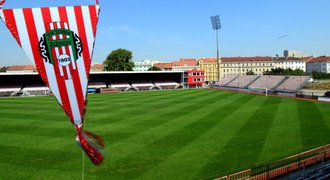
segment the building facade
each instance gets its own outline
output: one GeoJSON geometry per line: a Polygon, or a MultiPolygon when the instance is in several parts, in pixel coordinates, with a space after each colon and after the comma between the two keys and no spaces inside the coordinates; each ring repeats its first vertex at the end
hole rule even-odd
{"type": "Polygon", "coordinates": [[[306,67],[307,73],[310,73],[314,71],[326,73],[330,73],[330,56],[322,56],[320,57],[316,57],[312,58],[306,63],[306,67]]]}
{"type": "Polygon", "coordinates": [[[195,88],[202,87],[205,82],[205,71],[203,70],[188,70],[187,73],[187,78],[188,86],[191,88],[195,88]]]}
{"type": "MultiPolygon", "coordinates": [[[[217,80],[217,75],[218,71],[217,64],[217,58],[202,58],[198,60],[198,64],[201,71],[202,69],[205,73],[205,81],[208,82],[216,82],[217,80]]],[[[221,71],[220,72],[221,74],[221,71]]],[[[220,76],[221,78],[221,75],[220,76]]]]}
{"type": "Polygon", "coordinates": [[[220,77],[223,78],[226,76],[231,75],[245,75],[249,72],[253,72],[256,75],[261,75],[266,71],[270,71],[273,67],[274,69],[274,62],[272,57],[225,57],[221,58],[220,67],[220,77]]]}
{"type": "Polygon", "coordinates": [[[172,71],[183,71],[194,70],[194,69],[198,70],[199,68],[197,59],[181,59],[178,61],[174,61],[173,64],[172,71]]]}
{"type": "Polygon", "coordinates": [[[305,58],[289,57],[275,57],[274,60],[274,68],[290,69],[294,70],[299,69],[304,71],[305,73],[306,71],[306,63],[304,59],[305,58]]]}
{"type": "Polygon", "coordinates": [[[163,71],[172,71],[173,65],[173,63],[155,63],[154,66],[159,68],[163,71]]]}
{"type": "Polygon", "coordinates": [[[134,66],[133,71],[140,71],[138,72],[145,71],[149,71],[147,70],[153,66],[155,65],[153,64],[159,63],[159,61],[153,60],[149,60],[145,59],[145,60],[134,62],[134,66]]]}

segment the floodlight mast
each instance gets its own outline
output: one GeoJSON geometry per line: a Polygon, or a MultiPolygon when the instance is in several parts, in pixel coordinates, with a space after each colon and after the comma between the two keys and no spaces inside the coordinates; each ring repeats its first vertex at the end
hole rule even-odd
{"type": "Polygon", "coordinates": [[[216,32],[216,38],[217,54],[217,82],[219,82],[220,78],[220,70],[219,53],[219,47],[218,34],[218,30],[221,29],[221,24],[219,15],[215,15],[210,17],[212,25],[213,30],[217,31],[216,32]]]}

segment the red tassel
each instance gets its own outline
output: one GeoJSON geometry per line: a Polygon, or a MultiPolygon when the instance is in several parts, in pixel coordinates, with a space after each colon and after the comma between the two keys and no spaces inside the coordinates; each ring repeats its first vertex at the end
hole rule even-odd
{"type": "Polygon", "coordinates": [[[5,0],[1,0],[0,3],[0,9],[1,9],[5,2],[5,0]]]}
{"type": "Polygon", "coordinates": [[[90,132],[84,131],[79,128],[77,128],[77,133],[76,140],[77,142],[85,152],[86,154],[93,163],[95,165],[100,165],[104,159],[103,155],[101,151],[105,146],[104,142],[102,138],[90,132]]]}

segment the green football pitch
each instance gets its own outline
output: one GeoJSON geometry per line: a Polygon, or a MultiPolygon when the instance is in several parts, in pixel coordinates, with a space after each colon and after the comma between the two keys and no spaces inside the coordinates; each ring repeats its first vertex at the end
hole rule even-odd
{"type": "Polygon", "coordinates": [[[196,90],[181,90],[89,95],[85,123],[85,129],[104,137],[106,143],[104,163],[98,167],[93,166],[87,157],[83,157],[82,151],[75,141],[75,131],[71,123],[53,97],[4,98],[0,99],[0,179],[82,179],[82,173],[86,179],[211,179],[266,163],[316,147],[330,143],[330,104],[324,103],[284,98],[264,96],[204,89],[196,90]]]}

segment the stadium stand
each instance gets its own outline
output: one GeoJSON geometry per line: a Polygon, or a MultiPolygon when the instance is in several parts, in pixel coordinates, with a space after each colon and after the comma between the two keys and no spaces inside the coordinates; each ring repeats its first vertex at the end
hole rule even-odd
{"type": "Polygon", "coordinates": [[[264,93],[267,88],[267,92],[271,91],[271,93],[283,96],[295,96],[295,92],[296,93],[303,88],[306,83],[310,80],[310,76],[285,76],[265,75],[261,76],[249,75],[244,75],[240,76],[226,76],[216,84],[216,86],[227,89],[234,89],[246,92],[250,91],[260,93],[264,93]]]}
{"type": "Polygon", "coordinates": [[[89,82],[88,84],[88,88],[105,88],[108,86],[103,82],[89,82]]]}
{"type": "Polygon", "coordinates": [[[9,97],[13,95],[15,94],[13,93],[20,91],[21,87],[22,86],[17,85],[3,84],[4,85],[0,85],[0,97],[9,97]]]}
{"type": "Polygon", "coordinates": [[[129,90],[132,86],[127,82],[117,82],[115,83],[111,83],[109,87],[115,89],[119,90],[120,91],[127,91],[128,88],[129,90]]]}
{"type": "Polygon", "coordinates": [[[153,87],[155,86],[152,82],[144,81],[135,81],[137,82],[132,82],[131,84],[133,88],[140,90],[138,91],[145,90],[149,90],[153,87]]]}
{"type": "MultiPolygon", "coordinates": [[[[89,79],[88,92],[93,93],[109,93],[121,91],[135,91],[148,90],[171,89],[181,88],[184,83],[183,72],[175,71],[166,72],[164,71],[150,71],[146,72],[91,72],[89,79]]],[[[0,97],[21,96],[33,96],[51,94],[49,90],[45,85],[39,75],[35,72],[31,73],[0,73],[0,97]]]]}
{"type": "Polygon", "coordinates": [[[260,76],[260,78],[259,78],[248,87],[251,89],[269,89],[271,90],[279,85],[285,78],[284,76],[260,76]]]}
{"type": "Polygon", "coordinates": [[[307,83],[310,78],[309,76],[288,76],[286,80],[275,89],[276,91],[291,92],[295,92],[299,90],[303,87],[305,83],[307,83]]]}
{"type": "Polygon", "coordinates": [[[217,85],[222,86],[226,86],[231,82],[237,78],[239,76],[233,75],[228,75],[230,76],[226,76],[217,83],[217,85]]]}
{"type": "Polygon", "coordinates": [[[47,85],[41,84],[43,85],[37,84],[28,84],[23,88],[21,90],[22,94],[20,95],[25,96],[39,96],[48,95],[50,91],[48,87],[45,86],[47,85]]]}
{"type": "Polygon", "coordinates": [[[275,179],[284,180],[288,179],[311,180],[317,179],[320,180],[328,180],[330,177],[330,144],[316,148],[294,155],[275,161],[262,165],[257,166],[253,168],[248,169],[232,174],[222,177],[216,179],[219,180],[228,180],[249,179],[253,180],[264,179],[275,179]]]}
{"type": "Polygon", "coordinates": [[[164,80],[160,81],[158,80],[153,82],[156,87],[160,87],[162,89],[175,89],[179,87],[180,85],[179,83],[172,81],[168,81],[164,80]]]}
{"type": "Polygon", "coordinates": [[[251,75],[241,75],[243,76],[239,76],[232,81],[227,84],[226,86],[231,87],[242,88],[246,88],[258,78],[261,76],[251,75]]]}

